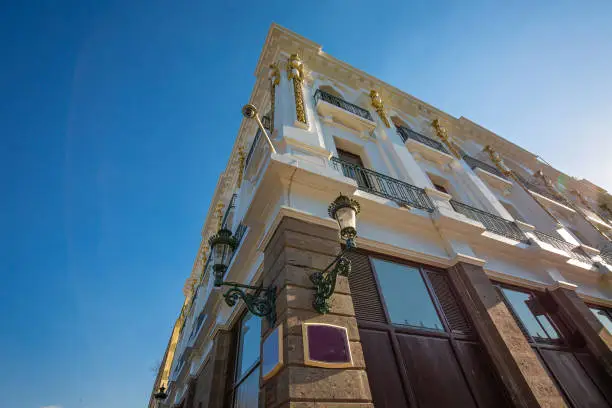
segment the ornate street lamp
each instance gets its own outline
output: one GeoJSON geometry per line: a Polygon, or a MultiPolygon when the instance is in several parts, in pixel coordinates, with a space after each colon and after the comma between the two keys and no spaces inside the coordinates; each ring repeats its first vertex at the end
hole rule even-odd
{"type": "Polygon", "coordinates": [[[166,390],[164,386],[161,386],[158,392],[154,394],[154,397],[157,402],[157,407],[160,407],[162,401],[166,399],[167,397],[167,395],[165,391],[166,390]]]}
{"type": "Polygon", "coordinates": [[[226,282],[223,279],[238,243],[236,239],[228,229],[221,229],[218,233],[211,237],[209,241],[213,265],[214,279],[214,286],[218,288],[224,286],[231,287],[223,296],[227,305],[233,307],[239,299],[243,299],[249,311],[254,315],[267,318],[273,328],[276,317],[276,287],[272,286],[268,287],[246,285],[234,282],[226,282]]]}
{"type": "Polygon", "coordinates": [[[315,285],[316,291],[313,306],[316,311],[322,314],[328,313],[330,309],[328,300],[334,293],[338,274],[345,276],[350,275],[351,265],[351,261],[344,256],[346,252],[356,248],[355,238],[357,234],[356,225],[356,216],[360,211],[360,206],[358,202],[344,195],[340,194],[328,207],[328,214],[339,223],[340,231],[340,235],[345,241],[345,246],[342,252],[338,255],[334,261],[327,266],[323,272],[316,272],[311,275],[310,279],[315,285]]]}

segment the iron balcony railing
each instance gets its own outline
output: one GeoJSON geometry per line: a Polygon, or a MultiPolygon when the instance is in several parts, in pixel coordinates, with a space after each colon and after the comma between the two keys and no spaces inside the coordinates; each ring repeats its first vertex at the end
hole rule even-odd
{"type": "Polygon", "coordinates": [[[564,239],[547,234],[540,231],[534,230],[534,234],[538,240],[549,244],[558,249],[566,252],[574,259],[584,262],[588,263],[592,263],[592,261],[581,248],[574,244],[566,241],[564,239]]]}
{"type": "Polygon", "coordinates": [[[568,201],[561,196],[552,192],[545,186],[536,184],[519,175],[515,173],[523,185],[529,189],[529,190],[541,195],[552,200],[563,204],[568,206],[572,206],[568,201]]]}
{"type": "Polygon", "coordinates": [[[341,108],[347,111],[370,121],[374,121],[369,111],[358,106],[350,103],[340,98],[319,89],[315,93],[314,97],[315,105],[320,99],[326,102],[341,108]]]}
{"type": "Polygon", "coordinates": [[[484,162],[467,155],[464,155],[463,158],[472,170],[477,167],[490,173],[505,179],[507,178],[499,169],[494,166],[488,164],[484,162]]]}
{"type": "Polygon", "coordinates": [[[601,258],[607,263],[607,264],[612,265],[612,250],[602,250],[600,253],[601,258]]]}
{"type": "Polygon", "coordinates": [[[488,231],[507,237],[514,240],[527,243],[528,239],[518,226],[513,222],[487,212],[454,200],[450,200],[451,205],[455,211],[469,218],[482,223],[488,231]]]}
{"type": "Polygon", "coordinates": [[[424,190],[415,186],[382,174],[345,161],[335,157],[332,157],[331,161],[335,169],[342,172],[345,176],[354,179],[357,183],[360,189],[371,193],[394,201],[399,203],[431,212],[434,208],[430,198],[426,194],[424,190]]]}
{"type": "MultiPolygon", "coordinates": [[[[257,147],[259,141],[262,137],[261,132],[261,130],[258,126],[257,131],[250,148],[245,160],[245,167],[247,166],[251,159],[253,154],[257,147]]],[[[267,116],[263,116],[262,119],[262,123],[265,129],[270,130],[270,118],[267,116]]]]}
{"type": "Polygon", "coordinates": [[[409,138],[416,141],[435,149],[447,154],[450,154],[444,145],[439,141],[432,139],[403,126],[397,127],[397,132],[405,143],[409,138]]]}
{"type": "Polygon", "coordinates": [[[231,198],[228,206],[223,217],[221,225],[221,228],[227,228],[227,222],[232,210],[235,208],[235,202],[237,198],[237,194],[235,193],[234,193],[231,198]]]}

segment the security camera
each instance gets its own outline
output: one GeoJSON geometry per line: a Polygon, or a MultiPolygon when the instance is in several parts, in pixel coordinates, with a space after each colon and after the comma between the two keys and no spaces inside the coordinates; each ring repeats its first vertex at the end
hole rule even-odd
{"type": "Polygon", "coordinates": [[[242,109],[242,112],[245,118],[253,118],[255,117],[257,113],[257,109],[254,105],[250,104],[246,104],[242,109]]]}

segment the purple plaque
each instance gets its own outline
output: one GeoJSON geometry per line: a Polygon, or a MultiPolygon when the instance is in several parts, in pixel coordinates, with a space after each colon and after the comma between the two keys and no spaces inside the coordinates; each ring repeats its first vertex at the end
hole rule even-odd
{"type": "Polygon", "coordinates": [[[343,367],[352,366],[352,361],[347,331],[345,327],[323,324],[306,323],[303,328],[304,337],[305,365],[325,367],[343,367]]]}

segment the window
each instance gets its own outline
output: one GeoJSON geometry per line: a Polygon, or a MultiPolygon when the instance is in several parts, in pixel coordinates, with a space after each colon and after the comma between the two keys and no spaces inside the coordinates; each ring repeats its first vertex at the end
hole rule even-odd
{"type": "Polygon", "coordinates": [[[447,190],[444,186],[434,183],[434,188],[439,191],[444,193],[449,194],[447,190]]]}
{"type": "Polygon", "coordinates": [[[337,148],[338,158],[345,162],[349,165],[342,165],[342,169],[345,176],[354,179],[357,183],[360,188],[371,189],[372,184],[368,178],[367,173],[361,169],[365,168],[364,167],[362,160],[360,156],[341,149],[337,148]]]}
{"type": "Polygon", "coordinates": [[[588,240],[580,233],[575,229],[571,227],[566,226],[566,227],[578,240],[580,242],[586,245],[590,245],[588,240]]]}
{"type": "Polygon", "coordinates": [[[376,272],[386,307],[392,324],[444,331],[444,329],[426,285],[418,268],[410,266],[373,258],[372,263],[376,272]]]}
{"type": "Polygon", "coordinates": [[[501,203],[514,219],[522,222],[526,222],[524,218],[512,204],[501,201],[500,200],[501,203]]]}
{"type": "Polygon", "coordinates": [[[236,359],[234,373],[234,382],[232,387],[233,399],[233,408],[257,408],[259,396],[259,368],[260,360],[261,319],[248,313],[239,321],[238,336],[236,347],[236,359]]]}
{"type": "Polygon", "coordinates": [[[600,322],[608,331],[608,332],[612,333],[612,314],[610,310],[602,309],[603,308],[590,307],[591,312],[595,315],[600,322]]]}
{"type": "Polygon", "coordinates": [[[530,336],[535,340],[554,341],[559,340],[559,334],[548,317],[545,313],[536,296],[532,293],[515,290],[504,287],[498,287],[505,301],[519,322],[530,336]]]}

